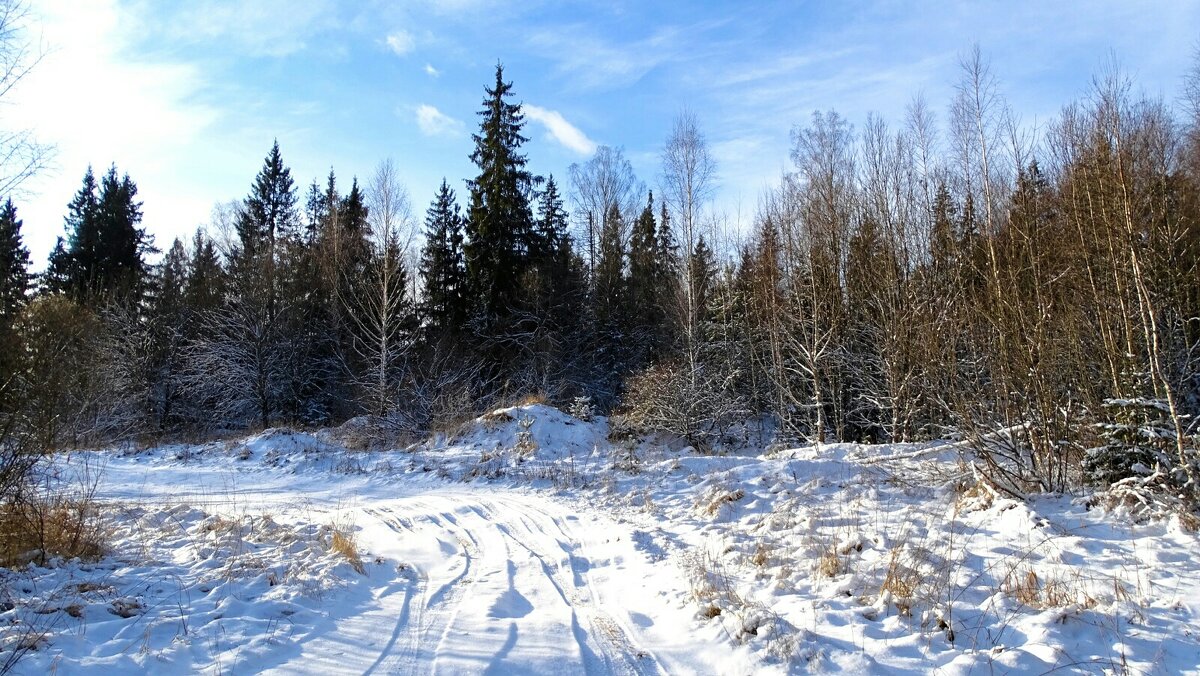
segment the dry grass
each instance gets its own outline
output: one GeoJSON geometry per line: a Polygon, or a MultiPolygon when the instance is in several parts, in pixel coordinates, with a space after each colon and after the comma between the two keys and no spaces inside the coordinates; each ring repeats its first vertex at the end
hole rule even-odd
{"type": "Polygon", "coordinates": [[[846,571],[843,559],[838,553],[836,546],[831,545],[822,552],[815,565],[815,572],[821,576],[828,578],[833,578],[846,571]]]}
{"type": "MultiPolygon", "coordinates": [[[[1067,576],[1051,574],[1040,575],[1030,566],[1017,566],[1010,571],[1001,585],[1004,591],[1024,605],[1040,610],[1065,607],[1077,604],[1084,608],[1093,608],[1099,603],[1087,590],[1084,581],[1078,572],[1067,576]]],[[[1114,590],[1117,597],[1128,594],[1118,581],[1114,580],[1114,590]]]]}
{"type": "Polygon", "coordinates": [[[515,404],[516,407],[522,407],[536,405],[545,405],[548,401],[548,395],[543,391],[539,391],[532,393],[526,394],[519,398],[515,404]]]}
{"type": "Polygon", "coordinates": [[[907,554],[903,545],[898,545],[891,550],[887,567],[880,588],[880,595],[889,595],[897,610],[903,615],[910,615],[923,581],[923,576],[919,569],[920,567],[911,554],[907,554]]]}
{"type": "Polygon", "coordinates": [[[93,560],[105,555],[108,532],[95,503],[88,497],[59,496],[52,495],[14,501],[0,507],[0,566],[8,567],[34,562],[44,565],[51,558],[57,557],[93,560]]]}
{"type": "Polygon", "coordinates": [[[777,557],[774,546],[764,539],[760,539],[756,544],[753,552],[750,557],[750,562],[757,567],[762,568],[768,567],[776,561],[777,557]]]}
{"type": "Polygon", "coordinates": [[[716,515],[722,507],[735,503],[741,500],[745,497],[745,491],[740,488],[735,489],[731,491],[719,486],[715,486],[703,494],[697,506],[700,512],[707,516],[711,517],[716,515]]]}
{"type": "Polygon", "coordinates": [[[354,570],[360,574],[366,574],[366,570],[360,555],[356,536],[353,532],[353,526],[344,522],[336,522],[330,525],[331,536],[329,546],[330,550],[339,554],[351,565],[354,570]]]}

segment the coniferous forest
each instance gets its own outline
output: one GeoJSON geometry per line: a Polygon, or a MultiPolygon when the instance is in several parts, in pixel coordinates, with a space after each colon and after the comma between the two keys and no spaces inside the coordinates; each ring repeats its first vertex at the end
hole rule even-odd
{"type": "Polygon", "coordinates": [[[276,142],[239,202],[223,205],[189,241],[157,242],[145,233],[136,181],[115,166],[87,173],[65,209],[65,229],[42,274],[31,274],[18,201],[8,200],[0,211],[0,400],[5,428],[47,449],[208,435],[277,425],[326,426],[367,414],[402,437],[442,430],[497,406],[535,397],[564,408],[605,414],[631,430],[671,433],[710,453],[738,443],[960,440],[976,450],[996,487],[1016,493],[1128,481],[1192,502],[1200,491],[1200,65],[1177,103],[1144,97],[1117,67],[1098,75],[1089,92],[1034,129],[1012,116],[985,58],[976,50],[965,57],[951,102],[912,100],[903,119],[850,122],[833,110],[817,111],[791,129],[791,169],[764,190],[749,228],[731,233],[709,207],[718,169],[698,114],[682,112],[662,145],[660,175],[639,180],[620,149],[604,147],[563,176],[536,176],[528,169],[520,92],[499,64],[485,88],[469,153],[477,174],[445,179],[436,194],[409,197],[390,162],[363,181],[330,175],[302,186],[276,142]]]}

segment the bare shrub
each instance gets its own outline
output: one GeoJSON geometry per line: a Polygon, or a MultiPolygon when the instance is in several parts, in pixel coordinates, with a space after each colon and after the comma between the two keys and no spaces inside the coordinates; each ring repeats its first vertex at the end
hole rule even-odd
{"type": "Polygon", "coordinates": [[[745,418],[749,408],[734,387],[735,375],[716,367],[700,363],[693,368],[683,363],[670,363],[651,367],[632,378],[629,383],[625,410],[621,416],[626,424],[643,431],[668,433],[683,438],[699,448],[709,447],[724,437],[735,424],[745,418]]]}
{"type": "Polygon", "coordinates": [[[13,491],[0,506],[0,566],[8,567],[33,562],[44,565],[53,557],[95,559],[106,553],[107,528],[94,497],[99,478],[85,463],[72,483],[56,473],[41,475],[36,483],[33,476],[26,476],[24,484],[13,491]]]}

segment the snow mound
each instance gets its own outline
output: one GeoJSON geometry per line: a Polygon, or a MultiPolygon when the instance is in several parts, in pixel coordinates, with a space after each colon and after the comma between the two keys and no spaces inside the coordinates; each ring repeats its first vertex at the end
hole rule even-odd
{"type": "Polygon", "coordinates": [[[573,457],[589,456],[598,447],[607,447],[608,421],[601,416],[585,422],[553,407],[541,404],[523,406],[497,409],[473,420],[455,435],[447,439],[435,440],[434,448],[481,453],[493,453],[498,450],[517,450],[524,460],[558,461],[573,457]]]}

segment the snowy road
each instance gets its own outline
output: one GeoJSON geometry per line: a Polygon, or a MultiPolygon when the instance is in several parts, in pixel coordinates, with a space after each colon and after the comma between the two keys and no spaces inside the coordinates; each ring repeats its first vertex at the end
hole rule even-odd
{"type": "Polygon", "coordinates": [[[404,562],[394,583],[380,588],[372,610],[340,622],[336,632],[305,643],[299,656],[276,669],[281,673],[309,671],[324,661],[328,669],[368,674],[485,673],[613,673],[652,674],[666,671],[635,633],[630,612],[621,605],[623,588],[596,568],[620,566],[620,561],[599,561],[588,545],[589,532],[577,532],[578,519],[546,501],[519,495],[438,492],[374,504],[362,510],[360,546],[375,554],[404,562]]]}
{"type": "Polygon", "coordinates": [[[213,512],[269,513],[281,521],[352,523],[369,577],[369,598],[330,600],[327,619],[273,657],[241,663],[263,673],[380,674],[623,674],[708,673],[717,665],[744,665],[745,656],[729,643],[688,632],[696,613],[687,577],[649,535],[599,512],[548,493],[487,485],[457,485],[424,480],[378,483],[367,478],[244,472],[214,465],[145,465],[117,460],[107,466],[102,497],[118,501],[168,503],[185,499],[213,512]]]}

